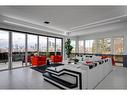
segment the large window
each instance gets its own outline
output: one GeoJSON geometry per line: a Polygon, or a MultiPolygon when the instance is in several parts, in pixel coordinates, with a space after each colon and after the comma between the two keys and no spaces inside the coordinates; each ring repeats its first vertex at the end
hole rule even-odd
{"type": "Polygon", "coordinates": [[[49,37],[48,40],[48,51],[51,52],[55,52],[55,38],[53,38],[49,37]]]}
{"type": "Polygon", "coordinates": [[[123,54],[123,37],[117,37],[119,38],[114,38],[114,54],[118,54],[119,55],[123,54]]]}
{"type": "Polygon", "coordinates": [[[50,58],[50,55],[61,54],[62,54],[62,46],[63,40],[60,38],[53,37],[43,36],[36,34],[32,34],[26,33],[15,31],[8,31],[0,30],[0,70],[7,69],[9,69],[19,67],[26,66],[30,65],[31,61],[31,56],[36,55],[49,55],[50,58]],[[46,52],[50,52],[49,54],[46,52]]]}
{"type": "Polygon", "coordinates": [[[71,40],[71,45],[73,46],[72,53],[75,53],[76,49],[76,41],[75,40],[71,40]]]}
{"type": "Polygon", "coordinates": [[[47,52],[47,37],[41,36],[39,36],[39,51],[42,52],[47,52]]]}
{"type": "Polygon", "coordinates": [[[21,33],[20,33],[13,32],[12,35],[13,40],[12,38],[12,45],[13,43],[12,48],[12,55],[13,53],[12,58],[13,64],[13,68],[18,67],[19,67],[23,66],[22,61],[25,56],[25,34],[21,33]]]}
{"type": "Polygon", "coordinates": [[[88,53],[96,53],[96,40],[85,40],[85,52],[88,53]]]}
{"type": "Polygon", "coordinates": [[[8,69],[8,52],[9,44],[8,46],[9,42],[9,32],[4,31],[0,30],[0,70],[7,69],[8,69]]]}
{"type": "Polygon", "coordinates": [[[61,52],[62,48],[62,39],[57,39],[56,37],[56,52],[61,52]]]}
{"type": "Polygon", "coordinates": [[[13,32],[13,41],[12,39],[13,43],[12,41],[13,45],[13,52],[25,52],[25,34],[13,32]]]}
{"type": "Polygon", "coordinates": [[[79,53],[84,53],[84,41],[82,40],[80,41],[79,42],[79,53]]]}
{"type": "Polygon", "coordinates": [[[28,52],[33,52],[37,51],[37,36],[35,35],[28,34],[28,52]]]}
{"type": "MultiPolygon", "coordinates": [[[[114,57],[116,62],[121,63],[123,63],[123,55],[122,57],[123,51],[123,37],[116,37],[118,38],[114,38],[114,47],[113,45],[114,49],[114,52],[115,56],[114,57]]],[[[118,64],[122,66],[124,65],[120,64],[118,64]]]]}
{"type": "MultiPolygon", "coordinates": [[[[28,50],[27,54],[29,55],[27,55],[28,57],[34,55],[38,55],[39,52],[38,47],[37,35],[28,34],[27,37],[27,52],[28,50]]],[[[31,65],[30,64],[30,62],[29,60],[27,64],[31,65]]]]}
{"type": "Polygon", "coordinates": [[[105,39],[101,39],[97,41],[98,43],[97,42],[98,49],[98,53],[103,54],[110,54],[111,52],[111,38],[103,38],[105,39]]]}
{"type": "Polygon", "coordinates": [[[3,53],[8,52],[8,46],[9,34],[8,32],[0,30],[0,53],[3,53]]]}

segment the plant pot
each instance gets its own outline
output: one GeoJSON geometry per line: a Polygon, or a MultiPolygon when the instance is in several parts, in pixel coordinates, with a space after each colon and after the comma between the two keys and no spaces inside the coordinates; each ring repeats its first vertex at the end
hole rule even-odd
{"type": "Polygon", "coordinates": [[[67,62],[70,63],[71,63],[70,60],[70,58],[67,58],[67,62]]]}

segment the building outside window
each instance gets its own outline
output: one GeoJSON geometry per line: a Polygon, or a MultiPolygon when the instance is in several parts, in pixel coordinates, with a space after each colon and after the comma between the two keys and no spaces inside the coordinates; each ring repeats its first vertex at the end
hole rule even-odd
{"type": "Polygon", "coordinates": [[[25,34],[21,33],[19,33],[13,32],[13,41],[12,39],[13,43],[13,52],[25,52],[25,34]]]}
{"type": "Polygon", "coordinates": [[[47,37],[41,36],[39,36],[39,52],[47,52],[47,37]]]}
{"type": "Polygon", "coordinates": [[[12,57],[13,65],[12,66],[13,68],[18,67],[22,67],[23,66],[22,61],[25,56],[25,34],[23,33],[12,32],[12,39],[13,37],[12,42],[12,57]]]}
{"type": "Polygon", "coordinates": [[[48,51],[51,52],[55,52],[55,38],[53,38],[49,37],[48,40],[48,51]]]}
{"type": "Polygon", "coordinates": [[[28,36],[27,40],[28,38],[28,47],[27,45],[28,49],[27,50],[29,54],[33,54],[38,52],[37,49],[38,46],[37,41],[37,35],[34,35],[28,34],[27,38],[28,36]]]}

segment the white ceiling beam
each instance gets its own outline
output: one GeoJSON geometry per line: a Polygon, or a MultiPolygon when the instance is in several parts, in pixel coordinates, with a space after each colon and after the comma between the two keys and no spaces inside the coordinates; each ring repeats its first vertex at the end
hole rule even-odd
{"type": "Polygon", "coordinates": [[[46,26],[38,25],[40,24],[35,24],[31,22],[26,21],[22,19],[14,18],[12,18],[8,16],[1,16],[2,18],[2,22],[15,25],[28,28],[33,28],[34,29],[43,31],[53,33],[62,35],[66,35],[66,31],[65,31],[61,29],[62,30],[58,29],[52,28],[46,26]]]}
{"type": "Polygon", "coordinates": [[[112,23],[119,22],[120,22],[120,19],[123,18],[127,17],[127,15],[121,15],[123,16],[119,16],[108,19],[103,20],[94,22],[92,23],[87,24],[74,27],[70,28],[72,32],[73,31],[77,31],[78,30],[90,28],[98,26],[112,23]]]}

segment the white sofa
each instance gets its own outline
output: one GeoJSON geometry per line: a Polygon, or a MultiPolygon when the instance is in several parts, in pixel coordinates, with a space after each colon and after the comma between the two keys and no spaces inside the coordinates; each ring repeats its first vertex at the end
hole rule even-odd
{"type": "Polygon", "coordinates": [[[44,78],[44,80],[45,80],[61,88],[66,89],[93,89],[108,75],[112,70],[112,63],[110,58],[106,58],[106,59],[97,60],[92,64],[84,64],[84,62],[80,62],[77,64],[72,64],[64,65],[56,67],[50,67],[46,70],[47,72],[43,74],[44,78]]]}

